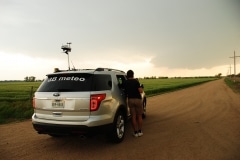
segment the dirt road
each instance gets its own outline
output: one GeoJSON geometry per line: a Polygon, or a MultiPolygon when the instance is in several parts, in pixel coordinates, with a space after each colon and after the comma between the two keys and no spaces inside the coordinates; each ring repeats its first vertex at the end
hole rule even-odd
{"type": "Polygon", "coordinates": [[[128,122],[126,136],[124,141],[119,144],[113,144],[107,141],[104,136],[100,135],[92,138],[83,140],[79,137],[52,138],[47,135],[38,135],[33,129],[30,120],[24,122],[0,125],[0,159],[20,160],[41,159],[47,160],[50,159],[67,160],[75,159],[102,159],[106,160],[115,159],[113,160],[124,159],[175,160],[240,160],[240,95],[235,93],[225,85],[223,79],[206,83],[198,86],[158,96],[148,98],[148,113],[147,117],[144,121],[144,136],[137,138],[131,137],[132,129],[128,122]]]}

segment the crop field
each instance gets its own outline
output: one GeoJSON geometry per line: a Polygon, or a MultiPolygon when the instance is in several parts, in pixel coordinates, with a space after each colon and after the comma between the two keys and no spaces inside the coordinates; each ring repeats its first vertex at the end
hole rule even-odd
{"type": "MultiPolygon", "coordinates": [[[[42,82],[16,82],[0,82],[0,124],[15,121],[19,121],[31,118],[33,113],[32,102],[32,97],[34,93],[42,82]]],[[[187,79],[179,78],[174,79],[139,79],[140,83],[144,85],[144,90],[149,98],[151,96],[184,88],[189,87],[217,79],[218,78],[185,78],[187,79]]]]}
{"type": "Polygon", "coordinates": [[[22,120],[30,118],[33,113],[32,104],[32,98],[33,94],[39,86],[41,82],[0,82],[0,124],[3,123],[19,120],[22,120]]]}
{"type": "Polygon", "coordinates": [[[171,79],[139,79],[140,83],[144,85],[144,90],[148,96],[152,96],[164,93],[173,91],[184,88],[189,87],[217,79],[218,78],[173,78],[171,79]]]}
{"type": "Polygon", "coordinates": [[[36,91],[36,90],[39,86],[41,82],[0,82],[0,101],[6,101],[10,102],[19,101],[23,101],[27,100],[32,96],[32,92],[36,91]]]}

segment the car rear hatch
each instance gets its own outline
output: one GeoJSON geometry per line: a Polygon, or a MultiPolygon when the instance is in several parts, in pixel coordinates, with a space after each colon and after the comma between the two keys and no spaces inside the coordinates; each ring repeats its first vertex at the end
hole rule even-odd
{"type": "Polygon", "coordinates": [[[35,106],[35,112],[36,116],[40,119],[58,120],[65,121],[85,121],[89,119],[90,113],[89,105],[90,103],[90,93],[88,92],[81,92],[81,95],[77,92],[37,92],[36,91],[34,100],[35,106]]]}
{"type": "Polygon", "coordinates": [[[38,119],[52,120],[61,121],[85,121],[89,119],[91,113],[90,108],[90,98],[92,93],[110,88],[112,88],[102,84],[101,82],[102,78],[105,82],[106,77],[101,77],[105,75],[96,75],[92,73],[68,73],[64,72],[64,73],[53,74],[47,75],[47,79],[44,81],[36,92],[34,98],[34,102],[35,114],[38,119]]]}

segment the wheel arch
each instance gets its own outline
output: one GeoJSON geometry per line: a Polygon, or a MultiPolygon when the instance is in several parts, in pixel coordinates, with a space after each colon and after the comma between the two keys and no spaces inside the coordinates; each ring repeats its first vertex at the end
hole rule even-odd
{"type": "Polygon", "coordinates": [[[127,106],[124,105],[120,105],[117,110],[115,114],[120,111],[121,112],[122,112],[126,121],[127,118],[127,114],[128,110],[127,112],[127,106]]]}

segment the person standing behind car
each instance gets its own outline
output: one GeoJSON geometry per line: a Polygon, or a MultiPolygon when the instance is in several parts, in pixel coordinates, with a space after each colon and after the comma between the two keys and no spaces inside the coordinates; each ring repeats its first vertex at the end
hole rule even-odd
{"type": "Polygon", "coordinates": [[[142,128],[142,118],[143,110],[142,106],[141,93],[143,92],[143,88],[140,85],[139,81],[136,79],[134,79],[134,73],[132,70],[128,70],[127,73],[127,78],[129,78],[125,81],[124,86],[125,92],[128,99],[128,104],[132,118],[131,117],[132,126],[134,131],[133,136],[135,137],[139,137],[143,135],[142,128]]]}

